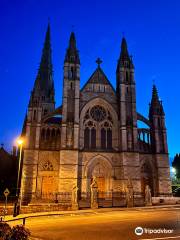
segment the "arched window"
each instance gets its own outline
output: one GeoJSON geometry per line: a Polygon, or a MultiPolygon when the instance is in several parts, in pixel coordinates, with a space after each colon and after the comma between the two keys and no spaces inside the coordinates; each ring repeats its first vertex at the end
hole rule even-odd
{"type": "Polygon", "coordinates": [[[37,116],[36,112],[37,113],[35,109],[33,115],[33,120],[36,120],[36,114],[37,116]]]}
{"type": "Polygon", "coordinates": [[[104,106],[97,105],[89,108],[85,114],[83,122],[84,124],[84,148],[95,149],[96,147],[104,149],[111,149],[112,147],[112,130],[113,120],[110,112],[103,107],[104,106]],[[99,136],[99,138],[96,137],[99,136]]]}
{"type": "Polygon", "coordinates": [[[107,131],[107,148],[110,149],[112,148],[112,130],[109,128],[107,131]]]}
{"type": "Polygon", "coordinates": [[[158,118],[158,127],[161,128],[161,120],[162,119],[158,118]]]}
{"type": "Polygon", "coordinates": [[[44,140],[45,138],[45,129],[42,129],[41,134],[41,139],[44,140]]]}
{"type": "Polygon", "coordinates": [[[44,114],[45,116],[48,112],[48,110],[46,109],[44,109],[44,114]]]}
{"type": "Polygon", "coordinates": [[[46,139],[49,140],[50,136],[50,131],[51,130],[47,129],[46,134],[46,139]]]}
{"type": "Polygon", "coordinates": [[[101,148],[104,149],[106,148],[106,131],[103,127],[101,130],[101,148]]]}
{"type": "Polygon", "coordinates": [[[129,75],[127,71],[126,72],[126,82],[130,81],[129,80],[129,75]]]}
{"type": "Polygon", "coordinates": [[[111,149],[112,147],[112,126],[110,122],[109,121],[105,121],[101,126],[101,148],[104,149],[111,149]]]}
{"type": "Polygon", "coordinates": [[[55,129],[53,129],[51,133],[51,137],[54,138],[55,136],[55,129]]]}
{"type": "Polygon", "coordinates": [[[84,146],[87,150],[90,146],[90,130],[87,126],[87,128],[85,128],[84,135],[84,146]]]}
{"type": "Polygon", "coordinates": [[[97,129],[93,128],[91,130],[91,148],[96,148],[96,130],[97,129]]]}

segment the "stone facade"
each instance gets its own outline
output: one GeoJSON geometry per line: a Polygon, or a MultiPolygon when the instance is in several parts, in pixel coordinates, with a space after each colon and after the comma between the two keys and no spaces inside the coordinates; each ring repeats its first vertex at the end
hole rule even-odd
{"type": "Polygon", "coordinates": [[[62,106],[55,108],[54,97],[54,85],[52,75],[50,28],[48,25],[40,66],[30,100],[23,128],[23,135],[25,139],[24,154],[21,187],[22,204],[53,203],[71,205],[72,197],[72,189],[77,189],[77,207],[90,207],[92,198],[91,187],[94,178],[97,182],[98,200],[99,206],[128,206],[128,196],[132,197],[131,206],[144,205],[145,189],[148,184],[153,197],[165,197],[171,196],[171,188],[167,142],[166,138],[165,117],[162,103],[159,99],[156,87],[154,85],[148,119],[137,112],[136,107],[136,86],[134,78],[134,67],[132,59],[129,55],[125,38],[122,39],[121,51],[116,70],[117,82],[115,90],[100,66],[101,60],[97,60],[97,68],[82,89],[80,89],[80,60],[74,33],[71,33],[70,39],[64,62],[63,95],[62,106]],[[140,129],[138,122],[142,122],[147,126],[140,129]],[[131,196],[126,194],[131,190],[131,196]]]}

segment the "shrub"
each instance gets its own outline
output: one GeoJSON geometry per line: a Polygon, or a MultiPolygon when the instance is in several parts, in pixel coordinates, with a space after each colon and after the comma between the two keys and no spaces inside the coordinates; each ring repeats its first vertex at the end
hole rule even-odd
{"type": "Polygon", "coordinates": [[[22,225],[16,225],[18,226],[14,226],[11,230],[11,232],[9,240],[28,240],[30,235],[30,231],[22,225]]]}
{"type": "Polygon", "coordinates": [[[8,240],[11,232],[11,228],[8,224],[4,222],[0,222],[0,240],[8,240]]]}

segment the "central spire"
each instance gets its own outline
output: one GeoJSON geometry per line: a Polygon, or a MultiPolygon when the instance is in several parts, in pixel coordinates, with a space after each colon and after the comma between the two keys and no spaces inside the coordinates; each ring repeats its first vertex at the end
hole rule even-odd
{"type": "Polygon", "coordinates": [[[123,37],[121,45],[121,50],[120,59],[125,60],[125,59],[128,60],[130,59],[128,51],[126,39],[123,37]]]}
{"type": "Polygon", "coordinates": [[[66,52],[65,60],[64,62],[79,64],[80,64],[79,53],[76,47],[76,41],[74,32],[71,32],[70,38],[69,41],[69,46],[66,52]]]}
{"type": "Polygon", "coordinates": [[[124,67],[133,69],[134,67],[133,63],[132,58],[129,54],[126,40],[123,36],[121,44],[121,49],[120,56],[118,60],[117,71],[119,68],[120,67],[124,67]]]}
{"type": "Polygon", "coordinates": [[[70,36],[69,44],[69,48],[72,50],[76,50],[76,41],[74,32],[72,32],[70,36]]]}

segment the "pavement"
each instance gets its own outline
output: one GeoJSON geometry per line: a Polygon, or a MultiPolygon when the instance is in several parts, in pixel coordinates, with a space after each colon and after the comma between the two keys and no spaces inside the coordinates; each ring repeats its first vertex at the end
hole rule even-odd
{"type": "MultiPolygon", "coordinates": [[[[142,208],[121,210],[117,209],[100,209],[91,211],[91,213],[83,210],[78,214],[61,215],[43,216],[27,218],[26,222],[26,226],[31,232],[31,240],[95,240],[151,240],[149,239],[168,240],[180,240],[180,208],[176,206],[174,207],[166,207],[164,206],[160,208],[142,208]],[[170,230],[172,233],[147,233],[146,229],[158,230],[156,229],[165,230],[170,230]],[[135,234],[135,229],[138,227],[143,228],[143,233],[140,237],[135,234]]],[[[15,222],[10,222],[11,227],[15,222]]]]}
{"type": "Polygon", "coordinates": [[[164,210],[173,208],[180,209],[180,204],[175,204],[177,205],[164,205],[150,206],[138,207],[128,208],[124,207],[120,208],[107,208],[89,209],[85,209],[73,211],[59,211],[43,212],[29,213],[25,214],[21,214],[15,217],[11,216],[13,215],[8,215],[5,217],[5,221],[19,220],[20,219],[27,218],[31,218],[45,216],[50,215],[68,216],[81,215],[94,214],[102,212],[121,211],[130,211],[128,210],[135,211],[144,211],[148,210],[159,209],[164,210]]]}
{"type": "Polygon", "coordinates": [[[89,209],[73,211],[46,212],[40,213],[22,214],[14,218],[11,216],[6,216],[6,221],[11,221],[8,223],[12,226],[18,224],[22,224],[22,218],[26,218],[26,226],[31,232],[31,240],[93,240],[148,240],[152,239],[165,240],[180,240],[180,204],[178,205],[167,205],[143,207],[125,208],[109,208],[89,209]],[[143,235],[138,237],[134,231],[137,226],[140,226],[144,229],[173,229],[173,234],[151,234],[143,233],[143,235]]]}

